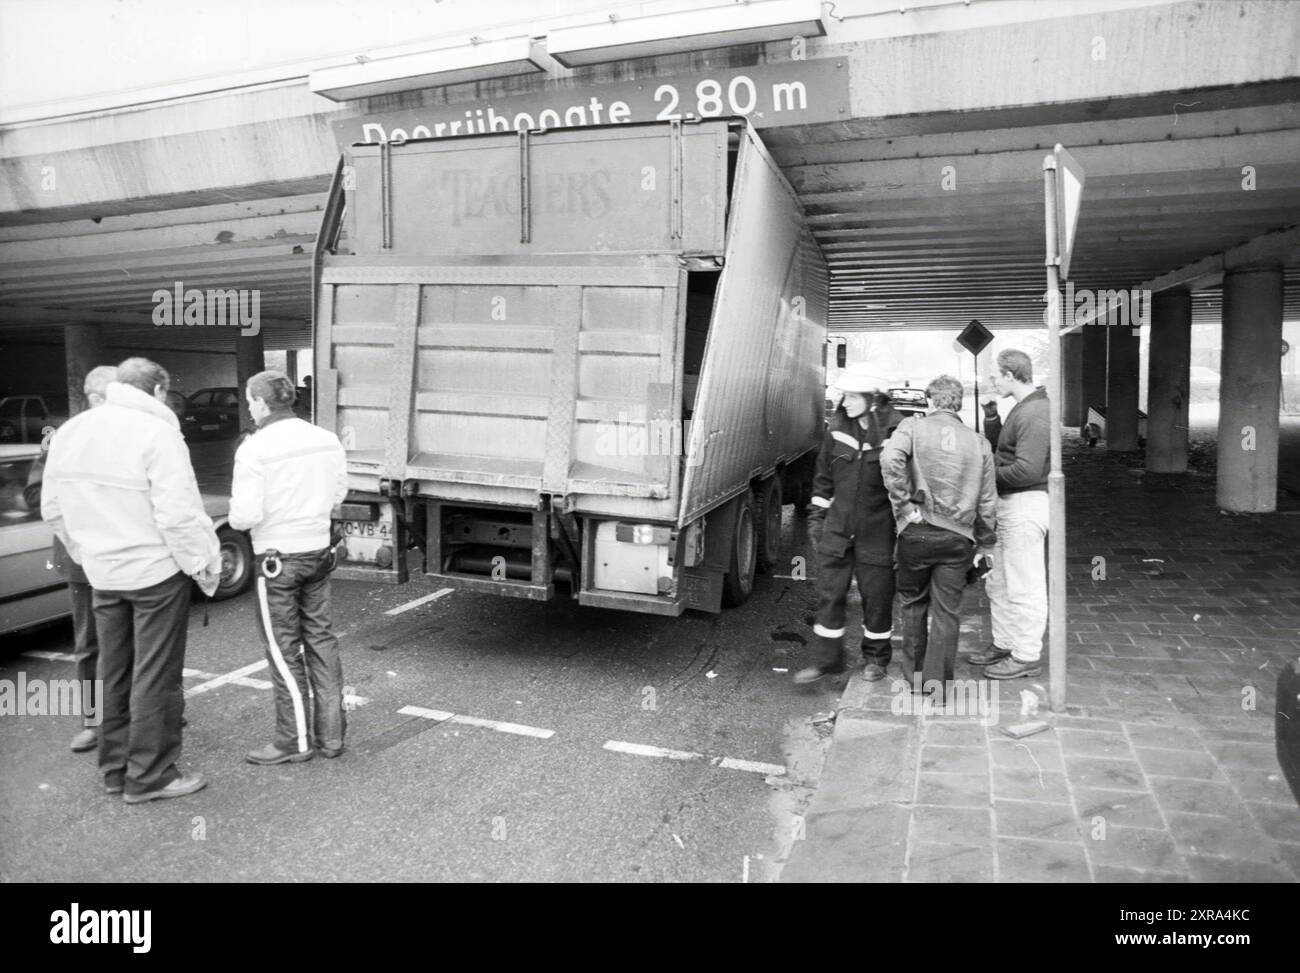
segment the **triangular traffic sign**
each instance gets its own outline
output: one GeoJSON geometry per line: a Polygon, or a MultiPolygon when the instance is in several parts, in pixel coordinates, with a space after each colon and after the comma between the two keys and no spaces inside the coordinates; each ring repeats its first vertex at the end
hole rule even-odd
{"type": "Polygon", "coordinates": [[[1059,265],[1059,274],[1062,279],[1068,279],[1073,246],[1085,180],[1085,173],[1075,158],[1061,145],[1057,144],[1054,150],[1056,161],[1056,204],[1059,265]]]}

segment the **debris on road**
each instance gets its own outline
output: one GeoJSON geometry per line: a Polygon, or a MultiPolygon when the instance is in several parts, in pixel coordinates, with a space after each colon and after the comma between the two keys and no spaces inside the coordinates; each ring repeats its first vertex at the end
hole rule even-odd
{"type": "Polygon", "coordinates": [[[1044,721],[1031,721],[1022,723],[1014,724],[1001,728],[1003,733],[1014,739],[1021,739],[1041,732],[1050,728],[1050,724],[1044,721]]]}

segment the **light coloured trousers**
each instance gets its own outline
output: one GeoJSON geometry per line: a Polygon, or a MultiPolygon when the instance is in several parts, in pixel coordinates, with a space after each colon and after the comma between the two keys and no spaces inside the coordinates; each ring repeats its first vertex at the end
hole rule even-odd
{"type": "Polygon", "coordinates": [[[997,503],[997,544],[993,553],[993,567],[986,579],[986,592],[990,602],[994,646],[1011,652],[1014,659],[1021,662],[1037,662],[1040,658],[1048,614],[1047,575],[1045,557],[1045,541],[1049,520],[1048,494],[1044,491],[1026,491],[999,497],[997,503]]]}

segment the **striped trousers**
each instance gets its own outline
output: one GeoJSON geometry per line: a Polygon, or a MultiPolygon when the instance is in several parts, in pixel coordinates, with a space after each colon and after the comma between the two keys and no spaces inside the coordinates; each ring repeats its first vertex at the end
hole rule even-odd
{"type": "Polygon", "coordinates": [[[332,631],[329,574],[329,547],[319,551],[297,554],[278,554],[279,573],[268,578],[265,555],[259,555],[256,584],[258,619],[269,664],[275,705],[275,746],[282,751],[301,752],[317,748],[341,750],[345,731],[342,669],[337,640],[332,631]]]}
{"type": "Polygon", "coordinates": [[[816,583],[818,602],[814,625],[815,645],[815,665],[824,671],[838,671],[845,667],[844,638],[846,631],[846,600],[855,575],[863,608],[863,620],[861,649],[866,663],[887,666],[891,658],[892,610],[895,588],[894,567],[856,562],[851,547],[842,557],[818,553],[816,583]]]}

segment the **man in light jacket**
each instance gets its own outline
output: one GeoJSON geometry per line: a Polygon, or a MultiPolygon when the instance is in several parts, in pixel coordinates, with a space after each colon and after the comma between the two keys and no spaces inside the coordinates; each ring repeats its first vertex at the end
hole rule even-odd
{"type": "Polygon", "coordinates": [[[959,612],[967,574],[973,560],[984,560],[996,545],[996,493],[992,452],[987,441],[958,418],[964,392],[961,383],[950,375],[940,375],[926,389],[932,410],[927,416],[906,418],[882,448],[880,465],[899,530],[896,565],[903,627],[903,674],[916,690],[945,693],[953,679],[959,634],[959,612]]]}
{"type": "Polygon", "coordinates": [[[176,416],[164,402],[170,379],[165,369],[146,358],[130,358],[118,365],[118,381],[107,385],[105,404],[72,417],[53,437],[44,476],[42,515],[90,581],[100,648],[99,673],[103,686],[99,763],[107,793],[121,793],[128,804],[192,794],[207,784],[201,774],[183,774],[177,765],[181,750],[183,702],[182,678],[192,578],[208,591],[215,590],[221,567],[220,545],[203,504],[176,416]]]}
{"type": "Polygon", "coordinates": [[[246,397],[257,429],[236,452],[229,521],[236,529],[249,530],[259,567],[257,580],[258,618],[272,676],[276,716],[273,742],[246,755],[249,763],[269,765],[310,760],[316,751],[329,758],[340,756],[344,745],[343,678],[337,640],[332,630],[329,576],[332,569],[331,512],[346,496],[346,456],[337,436],[294,416],[295,387],[282,372],[264,371],[247,380],[246,397]],[[308,715],[308,699],[314,699],[314,714],[308,715]]]}
{"type": "MultiPolygon", "coordinates": [[[[93,589],[80,565],[70,558],[62,542],[56,534],[52,543],[52,563],[57,574],[66,581],[72,606],[73,629],[78,686],[83,688],[94,684],[97,677],[99,650],[93,607],[93,589]]],[[[89,370],[82,388],[90,409],[104,404],[107,385],[117,380],[117,369],[112,366],[99,366],[89,370]]],[[[95,701],[82,698],[83,728],[73,738],[69,747],[75,752],[85,752],[98,746],[98,725],[101,714],[92,712],[95,701]]],[[[37,498],[43,489],[44,469],[48,456],[48,443],[45,450],[33,466],[27,486],[37,489],[37,498]]],[[[40,507],[40,500],[36,498],[35,505],[40,507]]]]}

